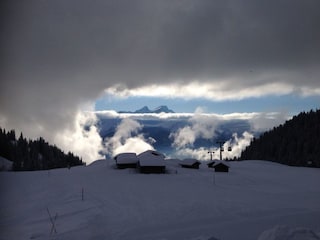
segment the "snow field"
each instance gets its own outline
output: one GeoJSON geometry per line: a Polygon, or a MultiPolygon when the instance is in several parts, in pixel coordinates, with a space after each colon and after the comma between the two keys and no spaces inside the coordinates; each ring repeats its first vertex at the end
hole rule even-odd
{"type": "Polygon", "coordinates": [[[114,168],[114,160],[100,160],[86,167],[32,172],[0,172],[1,188],[0,239],[80,239],[158,239],[223,240],[240,239],[279,240],[281,236],[299,237],[299,239],[320,239],[320,189],[318,185],[320,181],[320,169],[291,167],[264,161],[231,162],[230,173],[215,173],[203,163],[198,170],[181,168],[176,161],[166,161],[168,174],[140,174],[132,169],[119,170],[114,168]],[[48,209],[57,232],[55,233],[49,217],[48,209]]]}

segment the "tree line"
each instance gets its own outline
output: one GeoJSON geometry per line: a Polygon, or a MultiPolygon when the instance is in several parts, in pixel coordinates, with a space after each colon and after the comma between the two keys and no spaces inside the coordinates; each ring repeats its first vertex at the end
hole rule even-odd
{"type": "Polygon", "coordinates": [[[27,140],[21,132],[19,138],[16,138],[15,130],[6,131],[5,129],[0,128],[0,156],[1,156],[13,162],[13,171],[21,171],[44,170],[59,168],[70,167],[80,165],[85,165],[82,159],[70,152],[65,153],[57,147],[51,145],[47,142],[41,137],[35,140],[27,140]]]}
{"type": "Polygon", "coordinates": [[[320,110],[312,110],[308,112],[303,112],[282,124],[264,133],[258,138],[254,138],[251,143],[242,153],[238,160],[245,160],[261,159],[273,161],[292,166],[305,166],[320,167],[320,110]]]}

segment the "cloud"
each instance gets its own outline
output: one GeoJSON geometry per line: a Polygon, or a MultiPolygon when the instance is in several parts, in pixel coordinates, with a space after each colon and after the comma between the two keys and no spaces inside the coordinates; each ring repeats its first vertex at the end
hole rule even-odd
{"type": "Polygon", "coordinates": [[[179,128],[176,132],[172,132],[169,137],[169,138],[173,139],[173,146],[179,149],[188,146],[193,146],[194,143],[196,139],[201,138],[206,139],[210,139],[214,137],[215,132],[216,128],[220,121],[219,121],[217,117],[204,115],[200,114],[195,114],[194,116],[189,119],[190,125],[188,125],[182,128],[179,128]]]}
{"type": "MultiPolygon", "coordinates": [[[[241,114],[230,114],[222,115],[197,113],[192,117],[189,120],[190,125],[177,129],[177,131],[171,133],[169,137],[173,140],[172,146],[176,149],[175,157],[192,157],[203,160],[208,158],[208,151],[214,151],[213,158],[219,159],[220,157],[218,148],[214,149],[202,148],[204,147],[196,148],[193,145],[197,139],[214,139],[215,135],[217,135],[217,131],[220,124],[227,121],[232,120],[239,119],[254,120],[251,122],[253,131],[261,130],[267,126],[271,126],[271,122],[277,124],[277,114],[272,114],[272,117],[268,123],[257,126],[253,124],[257,124],[256,118],[259,117],[260,121],[264,120],[270,117],[269,114],[263,113],[241,114]]],[[[225,142],[223,147],[226,150],[223,152],[224,158],[231,158],[240,156],[241,152],[249,145],[253,137],[253,134],[246,131],[239,138],[237,133],[233,133],[232,138],[225,142]],[[230,147],[232,151],[227,151],[230,147]]]]}
{"type": "Polygon", "coordinates": [[[186,148],[181,148],[176,151],[173,157],[182,158],[180,159],[189,158],[194,158],[200,160],[206,161],[210,160],[210,156],[208,152],[208,149],[206,148],[201,147],[196,149],[185,147],[186,148]]]}
{"type": "Polygon", "coordinates": [[[76,154],[81,157],[83,161],[84,161],[88,164],[104,156],[100,154],[104,148],[102,144],[102,140],[96,127],[97,119],[95,114],[91,112],[79,112],[76,116],[73,126],[58,132],[55,136],[54,142],[56,142],[66,151],[70,151],[76,154]]]}
{"type": "Polygon", "coordinates": [[[251,124],[254,131],[265,131],[270,130],[270,129],[283,123],[291,118],[288,113],[284,111],[285,112],[274,112],[268,113],[262,112],[264,113],[254,114],[249,120],[250,124],[251,124]]]}
{"type": "MultiPolygon", "coordinates": [[[[177,0],[152,1],[144,0],[133,1],[125,0],[98,1],[74,0],[67,1],[59,0],[53,1],[31,0],[27,2],[14,0],[3,3],[1,9],[1,26],[0,31],[2,38],[0,46],[1,55],[0,84],[0,122],[3,127],[17,129],[32,138],[42,136],[53,142],[62,131],[71,135],[78,112],[82,110],[84,105],[91,104],[100,96],[106,92],[118,96],[154,96],[190,98],[206,98],[216,101],[269,95],[294,94],[305,96],[320,94],[319,78],[320,74],[320,31],[319,1],[248,1],[240,3],[236,0],[217,1],[177,0]]],[[[62,143],[54,142],[58,147],[62,143]]]]}
{"type": "MultiPolygon", "coordinates": [[[[222,158],[224,159],[228,158],[231,159],[235,157],[239,157],[240,156],[242,151],[249,145],[253,137],[252,133],[247,132],[243,132],[240,138],[237,133],[233,134],[232,138],[227,141],[223,144],[223,148],[224,150],[222,153],[222,158]],[[229,146],[231,149],[231,151],[228,150],[229,146]]],[[[184,146],[179,148],[178,148],[171,157],[184,158],[194,158],[200,160],[206,161],[211,160],[211,156],[209,152],[209,151],[213,151],[214,153],[212,155],[212,159],[220,159],[220,151],[219,147],[218,147],[211,149],[206,148],[202,147],[196,148],[192,148],[188,146],[184,146]]]]}
{"type": "Polygon", "coordinates": [[[105,144],[105,153],[110,156],[114,156],[120,153],[125,152],[134,152],[138,154],[144,151],[149,150],[154,150],[154,148],[150,145],[154,143],[154,139],[151,138],[146,140],[142,134],[138,134],[142,128],[141,124],[134,120],[129,118],[124,118],[121,122],[117,127],[114,135],[110,138],[105,139],[104,146],[105,144]]]}
{"type": "MultiPolygon", "coordinates": [[[[238,97],[237,92],[242,90],[250,95],[263,93],[259,89],[264,88],[269,89],[276,84],[283,87],[272,89],[281,94],[283,90],[290,92],[294,89],[310,92],[315,88],[319,93],[319,32],[320,18],[317,10],[320,4],[317,0],[305,2],[285,0],[280,3],[274,0],[265,3],[261,1],[251,1],[240,4],[237,0],[221,1],[197,1],[193,0],[152,2],[144,0],[132,1],[96,1],[90,4],[86,1],[45,1],[35,0],[25,3],[13,0],[7,3],[5,7],[3,34],[4,38],[2,46],[5,59],[5,82],[13,81],[42,83],[50,80],[56,83],[69,82],[78,84],[79,90],[84,87],[97,93],[101,90],[116,87],[142,94],[147,94],[143,87],[159,89],[159,82],[162,88],[167,85],[178,86],[196,86],[199,92],[205,91],[205,86],[209,86],[211,97],[221,92],[237,99],[246,95],[242,92],[238,97]]],[[[173,95],[179,95],[175,90],[173,95]]]]}
{"type": "MultiPolygon", "coordinates": [[[[290,94],[298,94],[302,96],[311,96],[320,94],[320,86],[314,89],[302,87],[302,85],[298,90],[295,86],[288,83],[278,82],[268,82],[255,86],[256,85],[244,86],[232,86],[229,82],[241,82],[240,77],[231,81],[220,79],[203,80],[205,79],[195,80],[182,84],[174,83],[176,84],[166,84],[164,85],[158,84],[143,86],[136,88],[129,89],[115,86],[105,89],[105,93],[110,97],[125,98],[134,96],[135,97],[156,97],[171,98],[194,99],[201,98],[215,101],[238,100],[242,100],[248,98],[257,98],[265,96],[278,96],[290,94]]],[[[274,78],[281,78],[280,76],[274,78]]]]}
{"type": "Polygon", "coordinates": [[[242,154],[241,153],[246,147],[250,145],[252,138],[253,140],[253,135],[250,133],[246,131],[244,132],[243,132],[241,137],[238,137],[238,134],[236,133],[233,134],[232,139],[230,139],[223,145],[224,151],[224,157],[229,158],[238,157],[242,154]],[[228,150],[230,146],[231,150],[231,151],[228,150]]]}

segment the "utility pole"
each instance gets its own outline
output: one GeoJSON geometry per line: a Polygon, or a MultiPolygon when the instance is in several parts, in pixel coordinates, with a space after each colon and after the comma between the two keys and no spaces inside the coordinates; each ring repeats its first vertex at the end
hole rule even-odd
{"type": "MultiPolygon", "coordinates": [[[[222,152],[224,151],[223,144],[226,142],[224,141],[218,141],[215,143],[219,144],[220,158],[221,161],[222,159],[222,152]]],[[[229,145],[228,150],[228,151],[232,151],[231,147],[229,145]]]]}
{"type": "Polygon", "coordinates": [[[224,151],[223,146],[223,144],[226,142],[222,141],[218,141],[215,143],[219,144],[220,158],[221,161],[222,159],[222,152],[224,151]]]}
{"type": "Polygon", "coordinates": [[[210,154],[210,158],[212,162],[213,158],[214,151],[208,151],[208,154],[210,154]]]}

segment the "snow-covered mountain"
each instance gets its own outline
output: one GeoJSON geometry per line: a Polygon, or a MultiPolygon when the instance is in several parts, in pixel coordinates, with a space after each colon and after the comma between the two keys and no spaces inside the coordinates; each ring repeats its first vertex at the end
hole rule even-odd
{"type": "Polygon", "coordinates": [[[313,240],[320,239],[320,206],[319,169],[286,166],[264,161],[256,161],[230,162],[230,173],[215,173],[202,162],[199,170],[181,168],[176,160],[166,160],[167,174],[140,174],[131,169],[114,169],[114,160],[100,160],[88,166],[74,167],[70,169],[59,169],[47,171],[21,172],[0,172],[1,193],[0,240],[12,239],[19,240],[31,239],[40,240],[54,239],[65,240],[73,239],[82,240],[92,239],[99,240],[158,240],[162,239],[173,240],[232,240],[236,239],[251,240],[313,240]]]}
{"type": "Polygon", "coordinates": [[[133,112],[129,111],[119,111],[119,113],[173,113],[175,112],[167,107],[168,106],[163,105],[161,106],[160,106],[152,110],[150,110],[148,106],[145,106],[140,109],[137,110],[133,112]]]}

